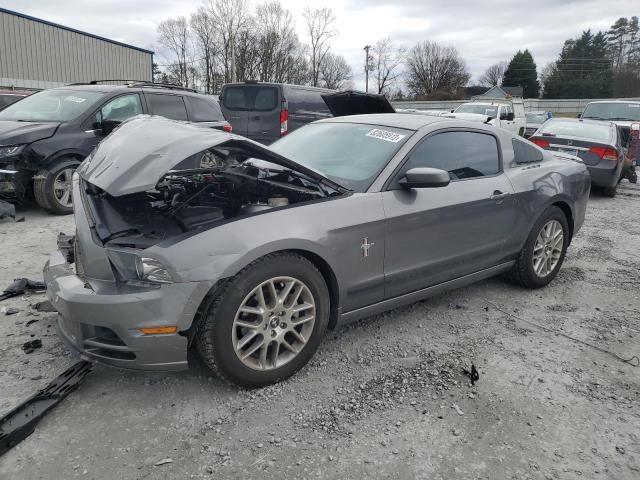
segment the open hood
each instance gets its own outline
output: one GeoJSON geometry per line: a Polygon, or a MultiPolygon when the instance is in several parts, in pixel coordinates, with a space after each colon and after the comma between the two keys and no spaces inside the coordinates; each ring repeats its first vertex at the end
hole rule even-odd
{"type": "Polygon", "coordinates": [[[164,176],[184,160],[198,153],[214,147],[240,150],[245,156],[264,160],[301,173],[334,189],[342,191],[348,190],[318,172],[279,155],[266,147],[245,138],[218,130],[155,116],[139,115],[125,122],[113,131],[93,152],[77,170],[83,179],[115,197],[146,191],[153,189],[164,176]]]}
{"type": "Polygon", "coordinates": [[[334,117],[365,114],[396,113],[393,107],[384,95],[375,94],[371,94],[355,91],[346,91],[333,94],[322,95],[323,99],[334,117]]]}

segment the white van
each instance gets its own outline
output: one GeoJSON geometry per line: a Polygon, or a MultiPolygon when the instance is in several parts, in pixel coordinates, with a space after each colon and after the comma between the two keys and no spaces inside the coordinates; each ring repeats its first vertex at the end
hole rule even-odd
{"type": "Polygon", "coordinates": [[[518,135],[523,136],[526,128],[526,122],[524,104],[522,98],[496,98],[476,97],[470,102],[465,103],[461,105],[452,112],[452,115],[458,118],[469,120],[477,120],[506,130],[518,135]]]}

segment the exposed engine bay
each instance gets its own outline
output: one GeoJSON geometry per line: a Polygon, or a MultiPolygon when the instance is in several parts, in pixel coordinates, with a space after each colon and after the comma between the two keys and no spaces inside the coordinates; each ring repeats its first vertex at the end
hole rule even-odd
{"type": "Polygon", "coordinates": [[[91,217],[94,217],[94,228],[99,239],[105,244],[138,248],[146,248],[168,238],[198,230],[207,229],[229,220],[257,214],[274,209],[340,195],[336,190],[299,172],[257,158],[249,158],[240,151],[232,149],[212,148],[184,160],[162,177],[153,190],[116,197],[111,196],[89,183],[84,183],[85,200],[91,217]]]}

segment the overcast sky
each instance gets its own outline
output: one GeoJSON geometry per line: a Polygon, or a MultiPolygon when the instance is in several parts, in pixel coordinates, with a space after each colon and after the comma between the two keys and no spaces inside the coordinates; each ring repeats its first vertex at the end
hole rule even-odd
{"type": "MultiPolygon", "coordinates": [[[[337,17],[336,28],[339,33],[332,41],[332,50],[346,57],[354,72],[354,83],[357,88],[364,88],[364,46],[386,36],[410,46],[421,40],[428,39],[455,46],[465,59],[475,81],[488,65],[498,61],[507,60],[519,49],[529,48],[540,70],[549,62],[556,59],[565,39],[579,35],[584,29],[605,30],[620,16],[628,17],[638,13],[632,6],[635,0],[487,0],[483,2],[474,0],[325,0],[321,2],[306,0],[281,0],[282,5],[293,12],[300,40],[306,42],[301,13],[305,6],[326,6],[332,8],[337,17]]],[[[157,63],[162,63],[163,53],[157,42],[156,26],[162,19],[183,15],[188,17],[205,0],[0,0],[0,6],[37,17],[155,51],[157,63]]]]}

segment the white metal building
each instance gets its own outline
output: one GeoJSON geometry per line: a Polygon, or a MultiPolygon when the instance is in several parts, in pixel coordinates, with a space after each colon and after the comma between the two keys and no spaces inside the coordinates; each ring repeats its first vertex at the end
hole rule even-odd
{"type": "Polygon", "coordinates": [[[12,11],[0,8],[0,86],[33,89],[41,89],[94,80],[119,79],[152,81],[153,52],[12,11]]]}

